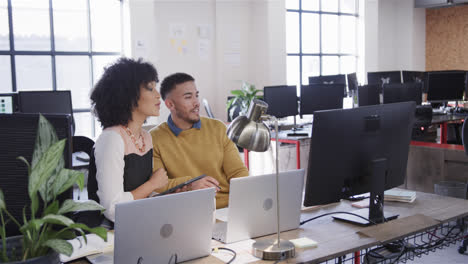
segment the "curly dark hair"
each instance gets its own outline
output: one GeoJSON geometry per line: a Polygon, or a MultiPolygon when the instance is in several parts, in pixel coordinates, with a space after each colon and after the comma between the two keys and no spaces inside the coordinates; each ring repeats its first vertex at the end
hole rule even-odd
{"type": "Polygon", "coordinates": [[[145,85],[153,81],[159,82],[157,71],[153,65],[147,62],[143,62],[141,58],[137,60],[126,58],[119,58],[115,63],[105,68],[104,72],[101,78],[96,84],[90,96],[93,112],[100,122],[102,127],[105,128],[117,125],[127,125],[132,117],[132,110],[138,106],[138,102],[140,95],[140,87],[143,83],[145,85]]]}
{"type": "Polygon", "coordinates": [[[176,85],[189,81],[196,81],[193,77],[188,74],[184,73],[175,73],[170,75],[165,78],[164,79],[161,84],[160,93],[163,100],[165,100],[170,91],[174,89],[176,85]]]}

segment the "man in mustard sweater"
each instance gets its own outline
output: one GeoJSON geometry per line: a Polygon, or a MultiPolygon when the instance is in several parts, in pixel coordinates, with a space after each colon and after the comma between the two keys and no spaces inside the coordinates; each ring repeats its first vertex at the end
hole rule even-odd
{"type": "Polygon", "coordinates": [[[241,159],[237,148],[233,142],[227,137],[225,124],[218,120],[199,116],[200,103],[193,76],[183,73],[175,73],[165,78],[161,84],[160,94],[171,113],[167,121],[150,131],[153,141],[153,172],[162,167],[166,170],[169,180],[167,187],[158,191],[164,191],[199,175],[204,174],[209,175],[191,184],[190,189],[199,189],[219,186],[216,196],[216,208],[228,207],[229,195],[229,183],[232,178],[248,176],[248,171],[241,159]]]}

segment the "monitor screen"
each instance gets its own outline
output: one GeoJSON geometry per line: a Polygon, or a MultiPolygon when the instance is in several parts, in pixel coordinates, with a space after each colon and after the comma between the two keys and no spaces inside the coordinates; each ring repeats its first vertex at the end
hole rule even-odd
{"type": "Polygon", "coordinates": [[[424,78],[425,72],[419,71],[402,71],[403,83],[407,83],[422,82],[424,81],[424,78]]]}
{"type": "Polygon", "coordinates": [[[351,91],[356,91],[358,86],[358,82],[357,78],[356,73],[350,73],[352,74],[347,74],[348,88],[351,91]]]}
{"type": "Polygon", "coordinates": [[[336,75],[329,75],[317,76],[313,76],[309,77],[309,84],[344,84],[344,96],[347,96],[346,85],[346,76],[343,74],[340,74],[336,75]]]}
{"type": "Polygon", "coordinates": [[[0,93],[0,114],[9,114],[14,113],[19,111],[18,106],[18,94],[16,93],[0,93]]]}
{"type": "MultiPolygon", "coordinates": [[[[5,151],[0,151],[0,187],[4,193],[5,199],[9,212],[17,219],[22,219],[23,206],[30,204],[28,192],[28,169],[24,163],[16,158],[22,156],[31,162],[33,152],[36,139],[39,114],[31,114],[15,113],[13,114],[0,114],[0,144],[5,151]]],[[[69,115],[44,115],[54,127],[59,139],[67,139],[64,151],[64,160],[65,168],[71,168],[71,143],[72,132],[71,129],[71,119],[69,115]]],[[[17,227],[10,223],[7,227],[7,236],[20,234],[17,227]]],[[[70,192],[65,192],[64,198],[72,198],[72,192],[70,188],[70,192]]],[[[25,210],[28,215],[31,210],[25,210]]]]}
{"type": "Polygon", "coordinates": [[[463,94],[466,89],[466,72],[460,71],[454,71],[452,72],[428,72],[426,82],[427,80],[427,85],[428,93],[427,100],[431,102],[435,102],[454,101],[463,99],[463,94]]]}
{"type": "Polygon", "coordinates": [[[294,116],[298,115],[298,103],[296,86],[288,86],[284,85],[282,86],[272,86],[264,87],[264,100],[268,105],[267,114],[272,115],[279,118],[284,117],[290,116],[294,116]]]}
{"type": "Polygon", "coordinates": [[[383,162],[384,174],[379,176],[384,186],[377,186],[380,188],[389,189],[403,184],[405,178],[411,134],[415,110],[415,102],[405,102],[401,103],[361,107],[352,109],[321,111],[315,113],[312,131],[304,205],[308,206],[326,204],[339,201],[350,196],[373,191],[371,183],[375,176],[370,169],[375,162],[383,162]]]}
{"type": "Polygon", "coordinates": [[[423,83],[421,82],[417,83],[413,82],[414,83],[390,84],[383,84],[383,102],[384,104],[401,102],[412,101],[416,102],[417,105],[421,105],[422,99],[422,89],[423,83]]]}
{"type": "Polygon", "coordinates": [[[379,91],[381,86],[378,84],[370,84],[368,85],[358,86],[358,105],[361,106],[377,105],[380,104],[380,98],[379,91]]]}
{"type": "Polygon", "coordinates": [[[307,85],[301,85],[300,110],[300,115],[312,114],[316,111],[322,110],[333,109],[343,109],[343,92],[344,84],[311,84],[307,85]]]}
{"type": "Polygon", "coordinates": [[[20,112],[25,113],[39,113],[62,114],[72,114],[72,104],[71,95],[70,91],[21,91],[17,94],[19,95],[20,112]]]}
{"type": "Polygon", "coordinates": [[[388,71],[386,72],[368,72],[367,74],[368,84],[378,84],[383,85],[381,84],[396,83],[401,83],[401,72],[399,71],[388,71]]]}

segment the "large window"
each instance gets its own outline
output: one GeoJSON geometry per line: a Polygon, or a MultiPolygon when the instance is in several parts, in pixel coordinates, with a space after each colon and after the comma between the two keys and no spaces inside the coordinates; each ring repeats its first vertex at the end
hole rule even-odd
{"type": "Polygon", "coordinates": [[[287,61],[287,79],[288,85],[295,85],[308,84],[308,76],[344,74],[356,72],[359,58],[358,53],[358,15],[359,11],[358,4],[359,0],[286,0],[286,39],[287,61]]]}
{"type": "Polygon", "coordinates": [[[100,127],[90,112],[90,105],[89,94],[94,84],[100,77],[104,66],[121,56],[123,48],[122,26],[123,22],[123,3],[119,0],[0,0],[0,78],[2,82],[0,86],[0,92],[12,92],[32,90],[71,90],[74,116],[76,127],[75,135],[83,135],[93,138],[99,133],[100,127]]]}

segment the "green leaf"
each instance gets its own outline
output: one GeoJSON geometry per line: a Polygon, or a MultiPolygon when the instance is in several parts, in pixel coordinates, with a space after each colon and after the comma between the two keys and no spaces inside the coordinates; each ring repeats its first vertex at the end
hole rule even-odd
{"type": "Polygon", "coordinates": [[[83,172],[66,169],[62,169],[52,184],[51,192],[53,197],[56,197],[73,186],[73,184],[77,183],[81,191],[83,189],[84,185],[84,176],[83,172]]]}
{"type": "Polygon", "coordinates": [[[232,94],[236,96],[245,96],[245,95],[244,91],[240,90],[231,90],[231,94],[232,94]]]}
{"type": "Polygon", "coordinates": [[[67,226],[67,227],[75,223],[74,222],[74,221],[69,218],[62,215],[57,215],[50,214],[45,216],[41,219],[46,223],[54,224],[58,225],[67,226]]]}
{"type": "Polygon", "coordinates": [[[29,179],[29,184],[28,188],[30,198],[35,194],[42,184],[45,184],[52,173],[57,167],[60,161],[65,145],[65,138],[55,143],[46,150],[43,154],[38,162],[33,167],[29,179]]]}
{"type": "Polygon", "coordinates": [[[59,210],[59,202],[60,201],[56,200],[48,206],[43,213],[44,216],[50,214],[57,214],[57,213],[59,210]]]}
{"type": "Polygon", "coordinates": [[[69,212],[90,211],[101,210],[101,212],[105,210],[106,209],[96,202],[92,200],[81,202],[68,199],[63,203],[57,214],[64,214],[69,212]]]}
{"type": "Polygon", "coordinates": [[[73,252],[73,248],[71,244],[65,240],[59,239],[49,239],[43,243],[43,246],[47,246],[47,247],[51,248],[58,253],[63,254],[70,257],[73,252]]]}
{"type": "Polygon", "coordinates": [[[0,213],[1,211],[6,209],[6,205],[5,203],[3,191],[0,188],[0,213]]]}
{"type": "Polygon", "coordinates": [[[58,239],[63,239],[68,240],[76,238],[77,236],[74,230],[64,230],[66,231],[58,232],[57,233],[52,235],[53,238],[58,239]]]}
{"type": "Polygon", "coordinates": [[[31,203],[31,213],[34,218],[36,214],[36,213],[38,210],[39,205],[39,201],[36,191],[31,197],[30,195],[31,203]]]}
{"type": "Polygon", "coordinates": [[[23,156],[20,156],[16,158],[22,161],[27,165],[28,169],[28,176],[31,172],[31,168],[30,164],[23,156]]]}
{"type": "Polygon", "coordinates": [[[37,163],[40,159],[42,155],[46,152],[49,147],[58,141],[58,137],[57,136],[54,128],[46,118],[40,113],[38,124],[38,130],[36,138],[34,150],[32,160],[32,167],[35,167],[37,163]]]}
{"type": "Polygon", "coordinates": [[[83,224],[79,223],[76,223],[69,226],[72,228],[76,228],[85,230],[91,233],[93,233],[97,235],[107,242],[107,232],[108,230],[106,228],[102,227],[89,228],[89,227],[83,224]]]}

